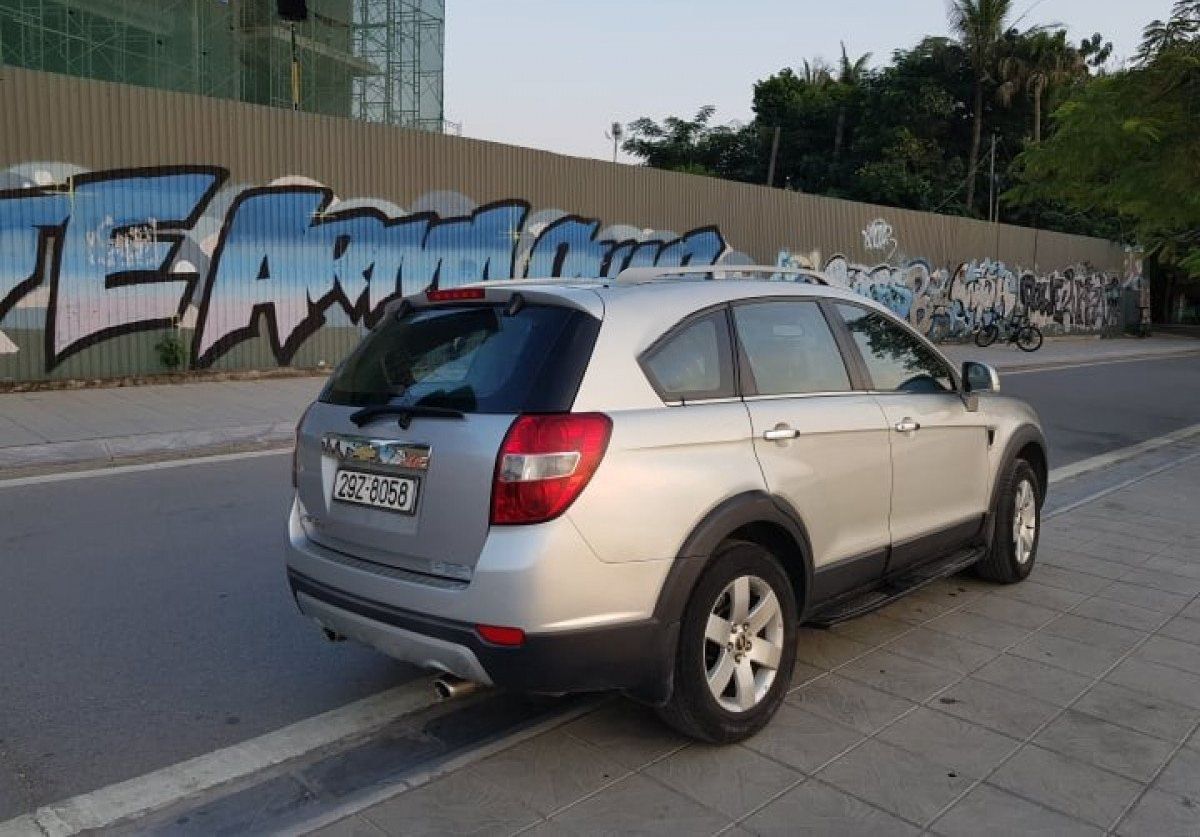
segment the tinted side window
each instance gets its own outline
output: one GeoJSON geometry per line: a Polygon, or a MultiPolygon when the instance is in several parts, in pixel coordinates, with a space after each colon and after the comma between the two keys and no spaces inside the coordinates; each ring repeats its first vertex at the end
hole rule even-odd
{"type": "Polygon", "coordinates": [[[852,389],[848,373],[832,333],[818,305],[810,301],[772,301],[734,306],[734,314],[738,338],[747,358],[757,393],[763,395],[844,391],[852,389]]]}
{"type": "Polygon", "coordinates": [[[725,311],[721,309],[698,318],[681,327],[643,356],[642,364],[652,384],[665,401],[683,401],[730,397],[734,395],[733,372],[727,322],[725,311]]]}
{"type": "Polygon", "coordinates": [[[954,390],[950,370],[927,346],[907,330],[896,325],[880,314],[854,305],[838,305],[837,309],[850,331],[866,364],[875,390],[926,393],[948,392],[954,390]]]}

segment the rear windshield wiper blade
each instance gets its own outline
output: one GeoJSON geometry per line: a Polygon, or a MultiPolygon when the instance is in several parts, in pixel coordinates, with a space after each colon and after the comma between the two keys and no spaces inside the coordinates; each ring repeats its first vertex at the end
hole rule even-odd
{"type": "Polygon", "coordinates": [[[350,419],[356,426],[361,427],[381,416],[390,415],[397,416],[401,428],[407,428],[412,418],[418,417],[460,419],[465,418],[464,412],[455,409],[420,405],[397,405],[386,404],[367,406],[350,415],[350,419]]]}

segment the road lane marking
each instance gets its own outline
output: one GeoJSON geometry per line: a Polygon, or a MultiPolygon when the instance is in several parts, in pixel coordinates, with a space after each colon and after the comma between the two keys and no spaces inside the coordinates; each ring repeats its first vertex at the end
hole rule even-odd
{"type": "Polygon", "coordinates": [[[1043,365],[1015,366],[1006,370],[1003,366],[996,366],[997,371],[1003,376],[1049,372],[1096,366],[1147,361],[1168,360],[1200,356],[1200,350],[1189,349],[1174,352],[1158,354],[1149,354],[1131,357],[1098,358],[1093,360],[1056,362],[1050,361],[1043,365]]]}
{"type": "Polygon", "coordinates": [[[1051,484],[1075,477],[1079,475],[1118,463],[1183,440],[1200,433],[1200,422],[1139,443],[1082,460],[1050,470],[1049,479],[1051,484]]]}
{"type": "Polygon", "coordinates": [[[93,829],[103,829],[121,821],[144,816],[237,779],[245,778],[321,748],[375,731],[405,715],[431,707],[437,702],[430,675],[263,735],[108,787],[52,804],[0,824],[0,835],[41,834],[51,837],[65,837],[93,829]]]}
{"type": "Polygon", "coordinates": [[[90,478],[168,469],[193,465],[210,464],[269,456],[274,456],[291,453],[292,445],[268,449],[191,457],[143,463],[105,467],[6,479],[0,478],[0,489],[59,482],[90,478]]]}

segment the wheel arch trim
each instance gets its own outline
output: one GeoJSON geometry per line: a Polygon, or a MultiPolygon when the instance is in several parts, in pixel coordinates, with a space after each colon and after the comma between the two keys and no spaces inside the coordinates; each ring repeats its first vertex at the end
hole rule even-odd
{"type": "Polygon", "coordinates": [[[1041,494],[1039,500],[1044,503],[1049,486],[1049,459],[1046,441],[1043,432],[1034,424],[1021,424],[1008,436],[996,470],[992,477],[989,493],[985,529],[989,547],[992,541],[996,516],[996,503],[1001,481],[1021,451],[1032,445],[1038,449],[1042,462],[1032,464],[1039,478],[1041,494]]]}
{"type": "Polygon", "coordinates": [[[811,545],[807,530],[798,514],[787,501],[763,491],[749,491],[727,498],[710,510],[692,530],[680,548],[660,594],[655,616],[667,623],[679,620],[698,579],[717,547],[736,531],[750,525],[767,524],[785,532],[795,548],[796,556],[780,556],[789,575],[802,584],[795,592],[801,620],[808,609],[813,579],[813,565],[811,545]],[[788,558],[798,559],[798,566],[788,566],[788,558]]]}

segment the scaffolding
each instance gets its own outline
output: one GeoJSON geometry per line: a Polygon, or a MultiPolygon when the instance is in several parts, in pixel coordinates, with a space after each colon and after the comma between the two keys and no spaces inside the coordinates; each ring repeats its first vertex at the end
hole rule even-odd
{"type": "Polygon", "coordinates": [[[354,52],[374,68],[375,72],[359,76],[354,82],[355,116],[364,120],[432,130],[443,130],[444,0],[352,0],[354,7],[354,52]]]}
{"type": "Polygon", "coordinates": [[[292,60],[299,62],[299,110],[441,132],[449,126],[443,120],[444,0],[308,0],[308,20],[292,24],[277,17],[275,0],[0,0],[0,64],[199,94],[287,108],[293,107],[292,60]]]}

